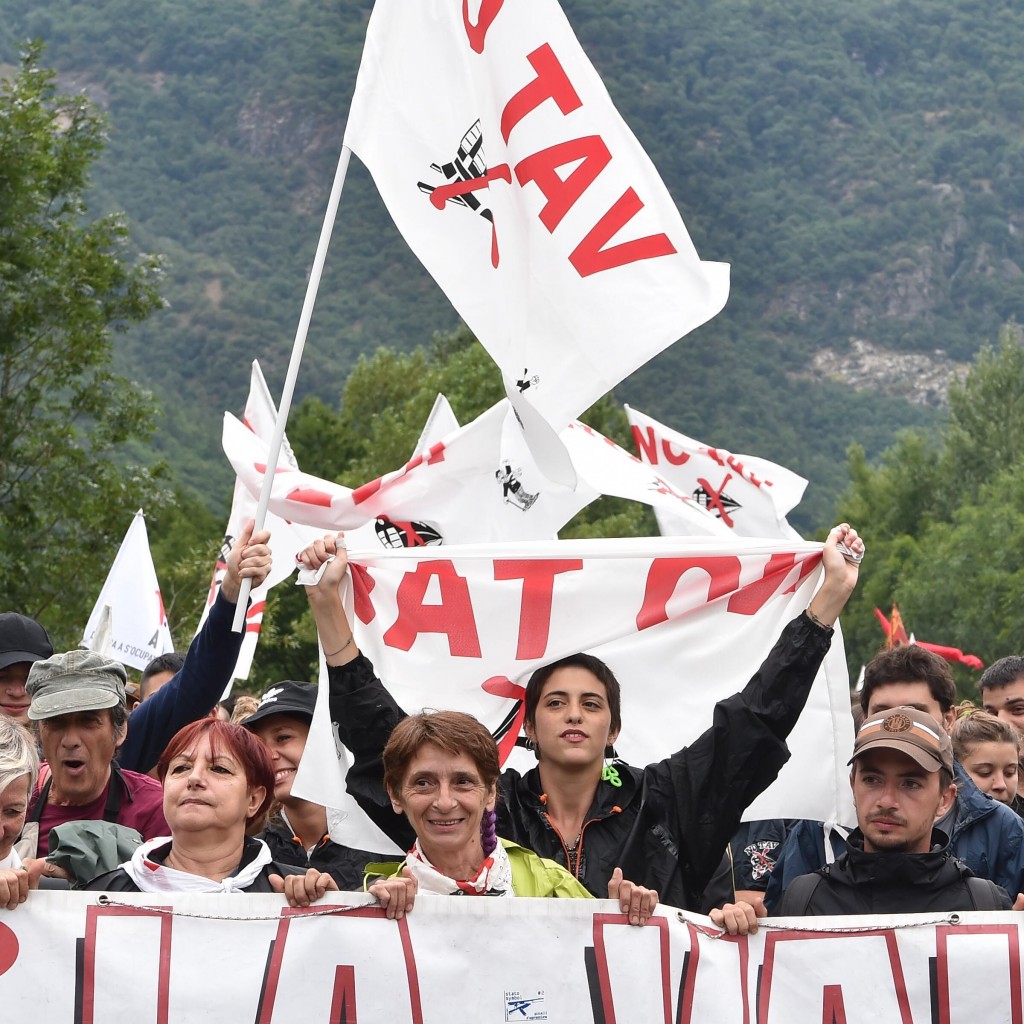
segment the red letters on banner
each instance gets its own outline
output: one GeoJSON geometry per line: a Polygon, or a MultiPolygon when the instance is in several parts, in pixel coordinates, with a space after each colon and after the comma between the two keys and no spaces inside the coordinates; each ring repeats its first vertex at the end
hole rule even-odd
{"type": "MultiPolygon", "coordinates": [[[[516,174],[521,186],[533,180],[547,200],[540,214],[541,221],[551,233],[612,159],[611,151],[599,136],[588,136],[557,145],[526,158],[516,165],[516,174]],[[564,180],[557,173],[556,168],[582,159],[582,163],[564,180]]],[[[570,254],[569,261],[582,277],[647,259],[674,254],[676,250],[666,234],[658,233],[610,246],[611,239],[641,211],[644,205],[633,188],[628,188],[612,205],[570,254]]],[[[582,107],[582,102],[550,45],[544,44],[527,56],[537,76],[509,100],[501,115],[501,133],[507,144],[513,130],[526,116],[548,100],[553,100],[564,116],[582,107]]]]}
{"type": "Polygon", "coordinates": [[[504,0],[482,0],[476,24],[471,23],[469,12],[469,0],[462,0],[462,13],[464,25],[471,48],[477,53],[482,53],[485,45],[485,39],[487,32],[503,6],[504,0]]]}
{"type": "MultiPolygon", "coordinates": [[[[645,454],[647,462],[652,465],[657,465],[659,460],[658,449],[658,442],[653,427],[648,426],[642,430],[638,425],[632,425],[631,430],[638,450],[645,454]]],[[[666,439],[661,439],[660,444],[666,461],[672,465],[683,465],[691,458],[690,454],[685,452],[675,452],[670,442],[666,439]]]]}
{"type": "Polygon", "coordinates": [[[452,656],[478,658],[482,656],[472,604],[466,579],[458,574],[450,560],[420,562],[415,570],[405,574],[399,584],[396,596],[398,617],[382,638],[387,646],[407,651],[411,648],[419,633],[445,633],[448,637],[449,649],[452,656]],[[435,579],[440,588],[441,604],[424,604],[427,589],[435,579]]]}
{"type": "Polygon", "coordinates": [[[494,560],[494,579],[499,580],[522,579],[523,583],[517,652],[517,661],[544,657],[549,637],[554,580],[556,575],[582,569],[582,560],[494,560]]]}
{"type": "MultiPolygon", "coordinates": [[[[404,474],[411,472],[423,464],[432,465],[444,461],[445,455],[445,446],[443,442],[436,442],[425,454],[421,453],[411,460],[400,472],[404,474]]],[[[380,477],[354,490],[352,494],[353,504],[358,505],[366,501],[380,490],[386,478],[380,477]]]]}
{"type": "Polygon", "coordinates": [[[686,558],[659,558],[653,560],[648,575],[643,605],[636,618],[637,629],[642,630],[668,620],[667,605],[685,574],[694,569],[702,570],[707,576],[707,604],[738,589],[741,562],[734,556],[698,556],[686,558]]]}
{"type": "Polygon", "coordinates": [[[741,477],[757,487],[770,487],[774,484],[769,480],[760,480],[754,472],[746,469],[743,464],[734,455],[727,453],[725,457],[716,449],[710,447],[705,449],[706,455],[721,466],[730,468],[741,477]]]}
{"type": "MultiPolygon", "coordinates": [[[[743,615],[752,615],[759,611],[778,590],[789,575],[791,569],[797,562],[795,554],[773,554],[765,567],[760,579],[738,590],[729,600],[728,611],[743,615]]],[[[819,552],[801,558],[799,575],[785,592],[792,593],[798,585],[822,560],[819,552]]]]}
{"type": "MultiPolygon", "coordinates": [[[[794,553],[777,553],[768,558],[758,579],[740,587],[741,560],[735,555],[701,556],[651,559],[642,604],[636,618],[636,630],[644,630],[669,619],[668,606],[686,574],[697,569],[704,579],[686,584],[687,605],[694,607],[728,596],[727,611],[745,616],[754,615],[780,590],[796,569],[796,576],[785,592],[790,593],[821,563],[821,553],[814,552],[798,558],[794,553]]],[[[453,657],[481,658],[481,647],[468,580],[459,574],[451,560],[422,561],[403,575],[396,589],[397,619],[382,635],[385,645],[408,652],[420,633],[446,633],[453,657]],[[439,602],[425,603],[427,589],[436,581],[439,602]]],[[[560,574],[582,570],[583,562],[578,559],[496,559],[493,563],[494,580],[523,580],[515,659],[534,660],[544,658],[550,635],[555,578],[560,574]]],[[[371,623],[376,613],[368,596],[376,583],[364,567],[353,566],[355,610],[360,622],[371,623]]]]}
{"type": "MultiPolygon", "coordinates": [[[[532,182],[547,200],[538,217],[547,229],[552,233],[613,159],[609,147],[599,135],[590,135],[561,142],[526,157],[516,164],[515,173],[521,188],[532,182]],[[565,179],[560,176],[559,168],[577,164],[565,179]]],[[[677,250],[664,232],[611,244],[613,238],[645,207],[635,189],[629,186],[609,207],[571,252],[568,260],[582,278],[642,260],[675,254],[677,250]]],[[[583,107],[582,100],[549,43],[545,43],[526,56],[536,76],[509,99],[501,112],[500,130],[506,145],[514,129],[530,114],[551,99],[564,117],[583,107]]],[[[512,181],[507,163],[490,166],[482,177],[449,182],[432,191],[431,202],[440,209],[450,200],[489,187],[493,180],[512,181]]],[[[476,53],[483,53],[485,34],[501,8],[502,0],[483,0],[477,25],[470,23],[467,0],[463,0],[463,18],[470,46],[476,53]]],[[[491,258],[494,266],[498,265],[496,249],[491,258]]]]}
{"type": "Polygon", "coordinates": [[[0,923],[0,975],[6,973],[17,960],[19,952],[19,944],[16,934],[4,924],[0,923]]]}
{"type": "MultiPolygon", "coordinates": [[[[861,920],[844,931],[815,931],[815,920],[807,918],[799,929],[776,927],[759,937],[724,937],[696,922],[655,915],[642,930],[631,929],[622,914],[593,911],[567,947],[552,933],[566,969],[579,958],[589,981],[590,1008],[594,1020],[639,1019],[628,998],[640,988],[647,997],[647,1022],[697,1024],[714,1005],[721,1018],[749,1024],[836,1024],[869,1017],[881,1024],[911,1024],[922,1019],[951,1024],[966,1020],[1022,1022],[1020,926],[1006,913],[998,924],[970,914],[956,925],[929,925],[902,919],[861,920]],[[962,979],[980,977],[986,981],[978,990],[963,990],[962,979]],[[732,944],[737,955],[721,955],[732,944]]],[[[317,906],[281,909],[275,922],[262,927],[255,939],[247,937],[247,927],[213,913],[202,923],[167,899],[159,905],[84,905],[65,943],[43,951],[21,937],[32,964],[18,963],[27,974],[5,977],[4,997],[22,1001],[29,990],[48,1020],[66,1003],[64,1018],[90,1024],[126,1005],[135,1018],[167,1024],[186,1007],[203,1005],[215,991],[196,984],[196,937],[226,945],[224,966],[258,983],[236,991],[227,1016],[267,1024],[293,1019],[297,1005],[323,1007],[323,1019],[350,1024],[358,1019],[419,1024],[432,1013],[468,1021],[462,1006],[442,1006],[437,985],[421,991],[422,979],[445,951],[436,949],[437,924],[424,935],[408,917],[390,922],[378,906],[317,906]],[[36,979],[51,980],[61,995],[55,1000],[36,979]],[[74,980],[53,977],[52,971],[71,969],[74,980]]],[[[492,919],[499,951],[510,923],[507,916],[492,919]]],[[[67,910],[55,902],[53,922],[67,910]]],[[[456,956],[473,953],[458,946],[456,956]]]]}

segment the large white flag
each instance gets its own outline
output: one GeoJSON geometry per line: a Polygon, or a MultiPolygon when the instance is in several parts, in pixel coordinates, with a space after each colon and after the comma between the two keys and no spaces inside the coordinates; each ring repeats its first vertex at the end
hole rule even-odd
{"type": "MultiPolygon", "coordinates": [[[[641,460],[653,467],[680,491],[697,501],[714,514],[727,529],[739,536],[795,538],[800,537],[784,518],[801,500],[808,481],[784,467],[754,456],[733,454],[721,448],[711,447],[671,429],[627,405],[626,411],[641,460]]],[[[656,514],[663,535],[684,535],[690,532],[685,522],[658,507],[656,514]]]]}
{"type": "MultiPolygon", "coordinates": [[[[592,650],[610,665],[622,684],[622,732],[615,746],[626,761],[641,765],[664,757],[697,737],[710,723],[714,702],[742,688],[772,647],[787,622],[805,608],[816,586],[822,545],[796,541],[705,538],[644,538],[454,547],[432,551],[349,552],[354,571],[345,598],[359,647],[371,657],[381,678],[404,709],[455,708],[475,714],[496,736],[503,763],[527,768],[533,760],[515,746],[523,722],[525,683],[534,668],[578,650],[592,650]]],[[[845,767],[854,740],[841,640],[830,658],[832,670],[820,672],[790,742],[793,755],[776,782],[748,810],[746,818],[797,817],[849,821],[850,799],[845,767]]],[[[333,735],[313,728],[308,743],[333,751],[333,735]]],[[[301,795],[321,803],[314,779],[301,795]]]]}
{"type": "Polygon", "coordinates": [[[552,442],[566,424],[648,359],[720,311],[728,295],[728,265],[700,261],[678,210],[649,158],[617,111],[555,0],[377,0],[371,17],[344,142],[366,163],[400,232],[501,368],[508,393],[533,445],[542,433],[552,442]]]}
{"type": "Polygon", "coordinates": [[[96,650],[138,670],[143,670],[154,657],[174,650],[149,544],[144,515],[141,509],[134,516],[107,576],[83,634],[82,646],[96,650]]]}
{"type": "MultiPolygon", "coordinates": [[[[305,546],[308,537],[316,536],[268,511],[264,528],[271,530],[271,546],[275,553],[271,570],[265,581],[250,591],[250,603],[246,616],[244,637],[231,679],[246,679],[251,670],[269,590],[290,576],[295,567],[294,555],[305,546]]],[[[214,569],[206,604],[197,627],[197,633],[207,619],[227,569],[226,559],[236,539],[256,513],[258,493],[254,496],[241,480],[236,477],[231,508],[219,556],[214,569]]],[[[252,362],[250,390],[245,408],[245,423],[239,427],[261,441],[265,449],[271,438],[277,417],[277,411],[258,362],[252,362]]],[[[279,467],[297,471],[299,466],[285,436],[279,458],[279,467]]]]}

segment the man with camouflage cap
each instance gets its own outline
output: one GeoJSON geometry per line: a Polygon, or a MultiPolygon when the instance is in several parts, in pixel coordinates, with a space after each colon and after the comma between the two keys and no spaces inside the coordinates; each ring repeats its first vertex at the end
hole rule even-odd
{"type": "Polygon", "coordinates": [[[32,664],[26,688],[31,699],[28,716],[36,725],[46,763],[41,774],[41,783],[26,820],[38,824],[38,854],[47,854],[50,829],[67,821],[103,820],[135,828],[145,840],[169,834],[162,810],[162,788],[157,781],[145,775],[120,769],[114,760],[117,747],[124,737],[128,719],[125,694],[126,672],[121,664],[89,650],[72,650],[32,664]]]}

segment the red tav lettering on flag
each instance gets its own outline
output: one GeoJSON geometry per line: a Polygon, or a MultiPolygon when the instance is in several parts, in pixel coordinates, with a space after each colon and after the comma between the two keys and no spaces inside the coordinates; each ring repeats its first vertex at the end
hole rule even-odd
{"type": "Polygon", "coordinates": [[[469,0],[462,0],[462,13],[465,30],[472,50],[479,54],[484,52],[486,34],[502,8],[504,0],[482,0],[477,22],[473,24],[470,19],[469,6],[469,0]]]}

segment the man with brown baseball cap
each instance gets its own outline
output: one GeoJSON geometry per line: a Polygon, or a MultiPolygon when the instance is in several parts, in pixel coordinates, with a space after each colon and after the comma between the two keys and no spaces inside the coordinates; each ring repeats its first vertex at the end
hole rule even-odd
{"type": "MultiPolygon", "coordinates": [[[[881,914],[1024,909],[1024,894],[1014,903],[1004,889],[989,880],[976,877],[967,865],[952,856],[947,835],[934,826],[951,808],[956,795],[952,749],[948,734],[938,721],[919,709],[901,705],[866,717],[856,735],[850,779],[859,826],[847,838],[847,849],[831,864],[795,879],[787,888],[775,915],[779,916],[881,914]]],[[[745,903],[736,903],[713,912],[712,919],[735,934],[755,931],[758,912],[745,903]]]]}
{"type": "Polygon", "coordinates": [[[912,707],[900,707],[875,714],[864,720],[856,736],[853,755],[848,763],[852,765],[871,750],[896,750],[908,756],[929,773],[945,769],[949,776],[944,782],[951,784],[954,767],[951,741],[945,729],[927,713],[912,707]]]}
{"type": "Polygon", "coordinates": [[[27,713],[30,701],[25,686],[32,663],[50,657],[53,653],[51,641],[45,629],[32,618],[13,611],[0,613],[0,711],[23,725],[28,725],[27,713]]]}

